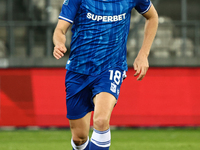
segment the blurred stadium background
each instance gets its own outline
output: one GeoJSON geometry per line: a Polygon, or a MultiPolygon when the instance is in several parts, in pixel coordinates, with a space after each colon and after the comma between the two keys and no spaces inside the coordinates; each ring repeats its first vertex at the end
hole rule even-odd
{"type": "MultiPolygon", "coordinates": [[[[144,21],[143,17],[133,10],[132,13],[129,39],[127,45],[127,57],[129,68],[128,77],[124,82],[119,100],[111,119],[111,126],[118,126],[152,127],[163,126],[200,126],[200,91],[199,93],[200,77],[200,4],[200,0],[151,0],[159,13],[159,26],[157,34],[149,56],[150,68],[146,77],[143,82],[137,82],[133,75],[132,63],[142,43],[143,35],[144,21]]],[[[66,33],[67,41],[66,45],[69,50],[63,59],[57,61],[52,55],[53,47],[52,36],[63,1],[64,0],[0,0],[0,127],[11,126],[19,127],[36,126],[48,127],[52,126],[61,127],[69,127],[67,119],[66,120],[64,81],[65,71],[64,67],[70,52],[70,40],[71,32],[66,33]]]]}

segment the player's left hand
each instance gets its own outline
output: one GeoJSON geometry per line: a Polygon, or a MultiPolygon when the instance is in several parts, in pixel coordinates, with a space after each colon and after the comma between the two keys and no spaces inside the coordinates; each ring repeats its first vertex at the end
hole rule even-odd
{"type": "Polygon", "coordinates": [[[134,68],[134,69],[136,72],[134,75],[135,77],[139,75],[140,76],[136,79],[140,81],[141,80],[145,77],[146,74],[149,67],[148,58],[147,56],[142,54],[138,54],[138,55],[135,60],[133,64],[134,68]]]}

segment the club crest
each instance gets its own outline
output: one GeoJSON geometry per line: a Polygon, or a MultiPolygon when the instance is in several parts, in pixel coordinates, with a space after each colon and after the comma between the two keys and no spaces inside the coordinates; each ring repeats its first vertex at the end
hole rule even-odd
{"type": "Polygon", "coordinates": [[[63,4],[66,5],[68,5],[69,1],[70,0],[64,0],[63,4]]]}

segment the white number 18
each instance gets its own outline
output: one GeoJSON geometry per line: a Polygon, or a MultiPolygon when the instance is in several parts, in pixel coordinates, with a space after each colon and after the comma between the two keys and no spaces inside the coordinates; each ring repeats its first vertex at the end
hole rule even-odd
{"type": "Polygon", "coordinates": [[[119,85],[121,77],[121,72],[117,70],[116,70],[114,75],[113,76],[114,71],[113,70],[109,70],[110,74],[110,78],[108,79],[113,80],[114,77],[114,82],[118,85],[119,85]]]}

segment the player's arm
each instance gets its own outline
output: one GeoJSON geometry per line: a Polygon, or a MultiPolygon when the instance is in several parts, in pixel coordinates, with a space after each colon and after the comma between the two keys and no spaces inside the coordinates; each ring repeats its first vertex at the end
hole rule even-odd
{"type": "Polygon", "coordinates": [[[149,11],[142,15],[146,18],[144,33],[144,38],[142,46],[135,60],[133,65],[136,72],[134,75],[135,76],[140,76],[136,79],[138,80],[142,80],[146,74],[147,71],[149,67],[148,58],[148,57],[150,50],[152,44],[156,34],[158,26],[158,15],[152,3],[150,10],[149,8],[149,11]]]}
{"type": "Polygon", "coordinates": [[[65,48],[66,37],[65,35],[68,29],[71,24],[68,22],[60,19],[59,21],[58,19],[58,23],[55,29],[53,36],[53,42],[55,46],[54,48],[53,55],[56,59],[59,59],[63,57],[67,50],[66,46],[65,48]]]}

